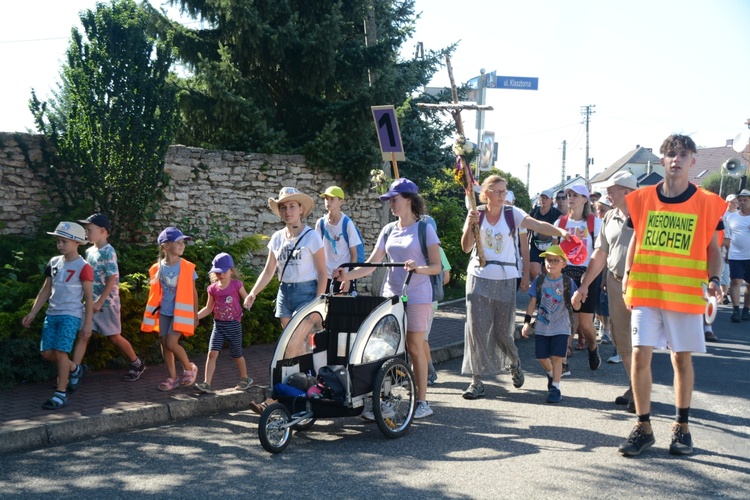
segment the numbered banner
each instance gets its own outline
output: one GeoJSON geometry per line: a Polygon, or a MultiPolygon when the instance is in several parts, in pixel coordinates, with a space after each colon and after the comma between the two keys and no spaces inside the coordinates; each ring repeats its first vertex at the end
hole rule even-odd
{"type": "Polygon", "coordinates": [[[405,156],[400,131],[397,120],[394,106],[390,105],[384,106],[372,106],[371,109],[373,114],[383,160],[388,161],[396,160],[397,161],[405,161],[405,156]]]}

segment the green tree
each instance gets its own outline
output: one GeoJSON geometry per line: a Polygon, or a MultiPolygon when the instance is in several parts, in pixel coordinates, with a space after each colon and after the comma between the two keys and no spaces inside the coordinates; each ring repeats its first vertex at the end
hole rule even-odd
{"type": "Polygon", "coordinates": [[[112,219],[113,230],[125,233],[137,228],[158,201],[158,185],[165,180],[163,172],[164,156],[173,138],[177,123],[176,87],[170,81],[170,67],[173,62],[171,42],[168,35],[158,39],[145,34],[149,16],[132,0],[114,0],[109,4],[98,3],[95,10],[85,10],[80,15],[83,31],[73,28],[65,65],[61,69],[61,81],[53,100],[41,102],[33,91],[30,106],[38,128],[56,147],[58,155],[52,161],[51,175],[57,181],[66,209],[78,207],[102,211],[112,219]],[[64,177],[58,173],[62,167],[68,174],[64,177]]]}
{"type": "MultiPolygon", "coordinates": [[[[152,8],[153,29],[160,34],[172,31],[180,59],[191,73],[182,83],[179,142],[209,148],[249,150],[271,153],[303,153],[310,165],[341,175],[347,184],[362,188],[367,183],[369,170],[379,163],[378,145],[370,106],[388,104],[399,106],[428,82],[441,64],[443,52],[429,52],[422,58],[405,61],[399,58],[400,47],[413,33],[415,19],[413,0],[388,1],[366,0],[331,1],[320,0],[166,0],[170,5],[179,5],[184,13],[206,23],[195,30],[173,22],[152,8]]],[[[411,131],[402,128],[403,135],[410,136],[411,131]]],[[[408,154],[418,163],[415,151],[408,154]]]]}
{"type": "Polygon", "coordinates": [[[716,172],[707,176],[701,183],[701,187],[716,194],[721,190],[721,196],[725,198],[728,194],[737,193],[740,191],[740,185],[741,179],[738,177],[734,177],[725,175],[722,182],[722,176],[721,172],[716,172]]]}

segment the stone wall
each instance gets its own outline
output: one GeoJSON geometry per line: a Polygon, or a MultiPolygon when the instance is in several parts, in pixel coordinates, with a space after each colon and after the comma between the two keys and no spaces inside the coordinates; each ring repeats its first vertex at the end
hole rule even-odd
{"type": "Polygon", "coordinates": [[[19,133],[0,133],[0,201],[0,234],[13,234],[32,235],[41,221],[41,214],[55,212],[56,191],[45,182],[47,171],[42,150],[42,136],[19,133]]]}
{"type": "MultiPolygon", "coordinates": [[[[325,212],[323,200],[318,196],[328,185],[339,184],[339,180],[327,172],[315,171],[306,166],[304,157],[297,155],[270,155],[244,152],[218,151],[176,145],[170,147],[165,159],[165,171],[171,179],[165,189],[165,200],[149,224],[153,239],[167,225],[178,225],[187,220],[195,227],[227,227],[227,238],[232,241],[244,236],[261,233],[269,236],[282,227],[280,219],[268,209],[268,197],[276,198],[282,186],[294,186],[313,197],[315,203],[313,213],[306,221],[311,227],[325,212]]],[[[0,234],[33,234],[41,220],[40,213],[54,213],[53,203],[54,190],[45,183],[46,168],[43,164],[42,144],[38,135],[0,133],[0,193],[3,201],[0,213],[0,234]],[[35,168],[30,167],[28,160],[34,162],[35,168]]],[[[343,211],[352,217],[362,232],[367,254],[371,251],[380,230],[388,218],[388,211],[372,189],[358,192],[348,192],[343,211]]],[[[264,264],[266,255],[264,251],[251,258],[250,265],[260,267],[264,264]]]]}

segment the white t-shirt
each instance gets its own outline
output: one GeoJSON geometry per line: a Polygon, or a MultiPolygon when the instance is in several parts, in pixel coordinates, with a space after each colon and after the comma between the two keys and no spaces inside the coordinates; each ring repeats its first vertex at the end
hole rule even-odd
{"type": "MultiPolygon", "coordinates": [[[[567,225],[564,229],[570,234],[578,237],[586,246],[588,254],[586,260],[578,267],[588,267],[592,255],[594,250],[595,237],[598,237],[601,231],[602,220],[596,216],[594,219],[594,235],[589,234],[587,219],[577,221],[568,216],[567,225]]],[[[557,227],[560,227],[560,218],[553,224],[557,227]]]]}
{"type": "Polygon", "coordinates": [[[280,281],[287,283],[296,283],[317,280],[318,276],[313,255],[323,248],[323,243],[318,232],[305,225],[297,238],[286,238],[286,228],[278,231],[273,234],[267,246],[277,259],[277,273],[280,281]],[[293,255],[289,256],[294,247],[293,255]]]}
{"type": "MultiPolygon", "coordinates": [[[[342,213],[338,223],[334,225],[330,224],[326,215],[322,218],[325,231],[328,235],[322,237],[326,259],[327,273],[330,278],[332,271],[344,264],[352,261],[350,252],[350,248],[358,246],[362,242],[358,234],[354,223],[351,219],[347,225],[348,246],[346,239],[343,235],[343,221],[346,216],[342,213]]],[[[318,228],[318,223],[316,223],[316,232],[320,235],[318,228]]]]}
{"type": "MultiPolygon", "coordinates": [[[[487,264],[484,268],[480,266],[478,258],[472,257],[469,262],[467,272],[475,276],[487,279],[501,280],[506,279],[515,279],[521,277],[519,266],[518,246],[505,219],[505,214],[501,213],[499,220],[495,225],[490,224],[485,216],[482,221],[480,228],[480,239],[483,247],[485,260],[510,263],[510,265],[487,264]]],[[[520,226],[527,213],[518,207],[512,207],[513,217],[517,231],[521,230],[520,226]]]]}
{"type": "Polygon", "coordinates": [[[738,209],[737,211],[731,213],[727,213],[724,218],[725,228],[725,237],[731,240],[729,250],[728,259],[733,260],[750,260],[750,215],[743,216],[738,209]]]}

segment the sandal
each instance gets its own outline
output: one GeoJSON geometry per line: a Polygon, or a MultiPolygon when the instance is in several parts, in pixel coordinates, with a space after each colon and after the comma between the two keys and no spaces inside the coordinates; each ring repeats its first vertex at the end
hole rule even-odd
{"type": "Polygon", "coordinates": [[[194,387],[200,391],[200,392],[207,393],[213,393],[212,389],[210,384],[206,382],[202,382],[200,383],[196,383],[194,387]]]}
{"type": "Polygon", "coordinates": [[[262,414],[268,406],[266,402],[257,403],[253,401],[252,400],[249,404],[250,409],[257,414],[262,414]]]}
{"type": "Polygon", "coordinates": [[[158,385],[158,389],[161,391],[170,391],[177,388],[180,385],[177,379],[178,378],[168,378],[158,385]]]}
{"type": "Polygon", "coordinates": [[[43,409],[52,410],[59,409],[67,405],[68,401],[67,396],[62,396],[58,393],[55,393],[49,400],[44,403],[42,407],[43,409]]]}
{"type": "Polygon", "coordinates": [[[197,366],[193,363],[190,363],[191,370],[184,370],[182,378],[181,385],[186,386],[190,386],[194,384],[197,378],[198,370],[197,366]]]}
{"type": "Polygon", "coordinates": [[[586,350],[587,348],[587,344],[585,340],[586,339],[580,338],[575,348],[577,350],[586,350]]]}
{"type": "Polygon", "coordinates": [[[252,383],[253,383],[253,379],[249,377],[244,377],[246,378],[241,378],[237,385],[235,386],[235,390],[239,390],[243,391],[249,389],[252,383]]]}

